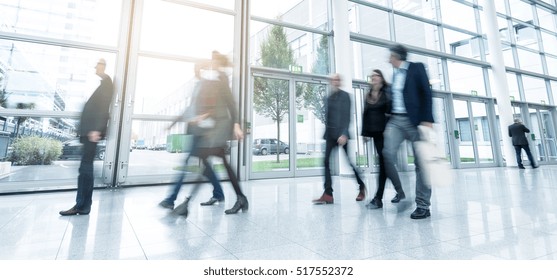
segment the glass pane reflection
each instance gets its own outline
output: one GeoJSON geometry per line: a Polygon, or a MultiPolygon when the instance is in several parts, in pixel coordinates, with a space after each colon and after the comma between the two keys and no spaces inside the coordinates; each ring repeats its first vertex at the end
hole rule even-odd
{"type": "Polygon", "coordinates": [[[0,1],[0,9],[2,13],[0,20],[0,31],[37,36],[45,36],[50,38],[70,40],[112,46],[117,46],[119,28],[122,11],[122,0],[70,1],[18,0],[20,1],[0,1]]]}

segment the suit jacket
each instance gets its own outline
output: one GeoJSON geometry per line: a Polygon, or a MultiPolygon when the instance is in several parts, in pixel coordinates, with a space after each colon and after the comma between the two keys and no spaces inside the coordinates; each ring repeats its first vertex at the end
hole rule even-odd
{"type": "Polygon", "coordinates": [[[515,123],[511,125],[508,128],[509,137],[512,137],[512,144],[516,146],[527,145],[529,144],[525,134],[530,132],[530,130],[521,123],[515,123]]]}
{"type": "Polygon", "coordinates": [[[325,109],[326,107],[326,125],[325,132],[323,138],[326,139],[338,139],[341,135],[345,135],[346,137],[350,138],[349,131],[350,120],[351,114],[351,101],[350,97],[348,93],[340,89],[335,92],[331,94],[327,97],[326,104],[325,109]]]}
{"type": "Polygon", "coordinates": [[[85,104],[80,118],[79,135],[82,140],[87,137],[88,133],[92,131],[99,131],[103,137],[105,136],[110,116],[109,114],[110,106],[114,94],[112,79],[107,75],[103,73],[100,84],[85,104]]]}
{"type": "Polygon", "coordinates": [[[417,63],[409,62],[408,69],[406,75],[406,79],[403,91],[405,107],[409,118],[412,123],[417,126],[422,122],[429,122],[433,123],[434,121],[432,113],[432,92],[430,87],[429,80],[424,65],[421,63],[417,63]]]}

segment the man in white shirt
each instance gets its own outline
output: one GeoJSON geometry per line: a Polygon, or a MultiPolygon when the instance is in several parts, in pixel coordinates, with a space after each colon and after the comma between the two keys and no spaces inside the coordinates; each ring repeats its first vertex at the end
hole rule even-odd
{"type": "MultiPolygon", "coordinates": [[[[385,160],[385,168],[388,178],[392,179],[397,171],[395,165],[397,157],[397,153],[402,142],[407,139],[413,143],[421,139],[420,138],[417,127],[421,125],[432,127],[433,120],[432,109],[432,95],[428,77],[424,65],[421,63],[406,62],[407,52],[405,47],[401,45],[393,45],[390,49],[389,63],[396,69],[393,77],[392,94],[392,109],[391,116],[384,132],[384,148],[383,153],[385,160]]],[[[430,216],[430,211],[431,187],[424,182],[418,157],[416,152],[414,151],[416,171],[416,196],[415,200],[417,208],[411,215],[411,219],[423,219],[430,216]]],[[[391,202],[396,203],[405,198],[404,192],[399,192],[391,202]]]]}

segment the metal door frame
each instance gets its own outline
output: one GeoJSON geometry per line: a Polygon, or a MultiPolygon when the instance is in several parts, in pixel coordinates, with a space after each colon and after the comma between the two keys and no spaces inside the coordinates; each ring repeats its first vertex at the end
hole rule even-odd
{"type": "MultiPolygon", "coordinates": [[[[244,152],[248,158],[246,162],[246,167],[247,179],[287,178],[307,176],[318,176],[323,174],[323,168],[307,170],[298,170],[296,164],[296,157],[298,148],[296,144],[296,116],[296,82],[319,84],[324,84],[328,86],[328,76],[302,73],[293,73],[289,71],[259,67],[251,67],[250,76],[250,92],[253,92],[255,77],[259,77],[273,79],[289,81],[289,112],[288,112],[290,153],[289,160],[289,170],[285,171],[252,172],[253,156],[253,133],[246,133],[246,148],[244,152]]],[[[254,118],[253,107],[248,107],[248,122],[252,124],[254,118]]],[[[253,95],[248,95],[248,104],[253,104],[253,95]]],[[[338,168],[332,166],[332,170],[333,174],[338,173],[338,168]]],[[[330,162],[336,162],[334,159],[330,162]]]]}
{"type": "Polygon", "coordinates": [[[462,163],[460,160],[461,156],[458,147],[458,141],[454,140],[454,156],[453,165],[457,168],[469,168],[492,167],[498,166],[499,162],[500,147],[494,143],[499,143],[498,135],[496,132],[496,118],[494,110],[495,102],[493,98],[487,97],[472,96],[457,94],[453,94],[451,100],[452,101],[450,105],[452,107],[454,120],[453,125],[455,131],[459,128],[454,117],[454,101],[457,100],[466,102],[467,106],[468,116],[470,123],[472,143],[475,161],[472,163],[462,163]],[[481,162],[478,149],[478,141],[475,133],[473,129],[474,127],[474,116],[472,108],[472,102],[485,104],[487,121],[489,128],[490,139],[493,161],[491,162],[481,162]]]}
{"type": "Polygon", "coordinates": [[[534,112],[530,112],[531,109],[535,110],[535,114],[535,115],[540,126],[541,134],[537,135],[531,132],[530,135],[534,134],[536,139],[540,139],[544,153],[542,154],[539,153],[537,148],[533,143],[531,144],[535,147],[531,147],[533,154],[536,159],[541,158],[547,159],[543,161],[540,160],[538,161],[545,164],[550,163],[557,163],[557,156],[550,156],[549,152],[550,148],[549,143],[550,140],[555,142],[555,139],[548,139],[544,132],[547,128],[543,118],[543,114],[548,114],[551,128],[555,135],[555,121],[553,117],[554,113],[551,111],[554,111],[553,108],[541,106],[532,105],[528,105],[526,108],[528,119],[528,128],[533,129],[533,123],[531,119],[531,114],[534,112]],[[544,113],[541,112],[543,109],[544,113]]]}

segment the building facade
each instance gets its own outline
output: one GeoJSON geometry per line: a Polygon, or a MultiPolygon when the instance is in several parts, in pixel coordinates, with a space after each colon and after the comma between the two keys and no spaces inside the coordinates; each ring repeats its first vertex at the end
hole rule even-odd
{"type": "MultiPolygon", "coordinates": [[[[198,60],[210,58],[212,50],[227,54],[234,64],[230,70],[231,84],[246,137],[244,141],[232,141],[230,157],[242,179],[311,176],[322,172],[322,99],[328,92],[328,75],[350,66],[345,87],[351,90],[354,103],[352,127],[354,160],[362,170],[377,172],[377,163],[373,147],[359,136],[363,99],[369,87],[368,76],[374,68],[382,70],[390,82],[393,68],[388,64],[388,46],[396,42],[409,47],[409,60],[425,63],[434,93],[434,111],[439,144],[454,168],[511,166],[515,161],[514,154],[508,154],[506,126],[508,120],[519,116],[532,131],[529,137],[536,160],[541,164],[557,164],[556,124],[557,64],[557,5],[554,0],[391,0],[304,0],[282,1],[249,0],[175,1],[141,0],[62,0],[56,1],[0,0],[3,17],[0,23],[0,86],[11,92],[20,92],[42,106],[30,111],[7,106],[0,115],[6,120],[24,116],[41,122],[43,127],[70,132],[82,106],[97,84],[92,66],[99,57],[107,59],[109,75],[113,78],[117,95],[113,105],[107,149],[99,182],[113,186],[170,182],[181,167],[183,155],[161,151],[129,151],[138,142],[146,146],[164,144],[169,135],[184,133],[184,124],[167,131],[169,123],[189,105],[193,80],[193,66],[198,60]],[[256,139],[277,139],[289,146],[288,153],[254,154],[256,139]],[[489,35],[490,22],[497,22],[498,39],[489,35]],[[501,87],[497,69],[504,69],[505,86],[501,87]],[[13,49],[18,51],[20,67],[14,67],[13,49]],[[10,71],[27,74],[23,77],[10,79],[10,71]],[[500,49],[490,51],[490,44],[499,40],[500,49]],[[502,52],[502,63],[493,58],[502,52]],[[494,13],[489,12],[487,4],[494,6],[494,13]],[[510,111],[512,116],[499,114],[510,111]]],[[[413,170],[412,149],[402,147],[398,165],[403,170],[413,170]]],[[[69,186],[77,174],[62,174],[52,180],[52,187],[69,186]]],[[[0,181],[0,192],[14,189],[21,180],[16,175],[0,181]]],[[[336,174],[343,174],[342,161],[335,166],[336,174]]],[[[44,172],[36,166],[37,174],[44,172]]]]}

